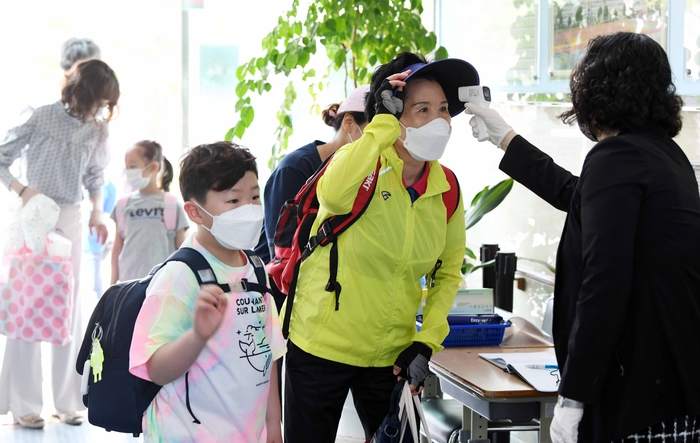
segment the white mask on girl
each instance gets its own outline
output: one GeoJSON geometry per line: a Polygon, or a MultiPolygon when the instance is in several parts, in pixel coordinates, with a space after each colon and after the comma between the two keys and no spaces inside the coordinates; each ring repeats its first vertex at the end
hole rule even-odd
{"type": "MultiPolygon", "coordinates": [[[[363,135],[363,132],[361,128],[356,124],[357,127],[359,132],[360,132],[361,136],[363,135]]],[[[351,135],[351,133],[348,133],[348,137],[350,138],[350,142],[353,143],[354,141],[351,135]]]]}
{"type": "Polygon", "coordinates": [[[257,245],[260,235],[263,223],[263,210],[262,205],[247,204],[221,214],[217,216],[212,215],[201,206],[195,202],[205,213],[211,216],[213,220],[211,230],[203,225],[224,248],[232,250],[247,250],[252,249],[257,245]]]}
{"type": "Polygon", "coordinates": [[[425,161],[438,160],[443,154],[450,138],[452,129],[448,122],[442,118],[437,118],[419,128],[407,127],[400,122],[406,131],[406,137],[402,141],[405,148],[414,159],[420,161],[425,161]]]}
{"type": "Polygon", "coordinates": [[[149,183],[151,178],[151,174],[143,178],[142,172],[147,169],[151,165],[149,165],[141,169],[133,168],[135,169],[127,169],[126,174],[127,184],[135,190],[141,190],[145,188],[149,183]]]}

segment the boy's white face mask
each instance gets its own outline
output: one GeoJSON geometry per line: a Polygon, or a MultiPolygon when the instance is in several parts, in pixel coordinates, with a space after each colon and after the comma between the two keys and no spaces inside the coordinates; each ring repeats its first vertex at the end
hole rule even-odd
{"type": "Polygon", "coordinates": [[[437,118],[419,128],[407,127],[400,123],[406,129],[406,137],[402,141],[404,146],[411,156],[418,161],[425,161],[438,160],[443,154],[451,135],[451,126],[444,118],[437,118]]]}
{"type": "Polygon", "coordinates": [[[252,249],[257,245],[260,235],[263,223],[263,210],[262,205],[247,204],[215,216],[206,211],[202,206],[195,202],[199,208],[212,217],[213,220],[211,229],[204,226],[224,248],[232,250],[248,250],[252,249]]]}

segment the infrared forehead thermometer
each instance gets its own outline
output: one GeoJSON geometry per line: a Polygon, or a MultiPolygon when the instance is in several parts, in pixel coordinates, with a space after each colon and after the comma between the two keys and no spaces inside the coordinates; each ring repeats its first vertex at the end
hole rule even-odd
{"type": "MultiPolygon", "coordinates": [[[[466,103],[471,103],[486,108],[490,107],[491,98],[490,89],[486,86],[464,86],[458,88],[459,100],[466,103]]],[[[489,139],[489,135],[483,118],[475,116],[478,132],[478,141],[482,142],[489,139]]]]}

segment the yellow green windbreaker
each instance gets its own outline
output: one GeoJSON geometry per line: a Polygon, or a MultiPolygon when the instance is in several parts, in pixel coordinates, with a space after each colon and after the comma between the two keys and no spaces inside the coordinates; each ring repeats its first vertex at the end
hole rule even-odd
{"type": "Polygon", "coordinates": [[[442,349],[441,344],[449,330],[446,318],[455,297],[461,278],[460,268],[463,260],[465,243],[465,229],[462,198],[450,222],[446,223],[446,210],[441,193],[450,189],[444,171],[437,161],[431,161],[426,192],[413,203],[402,181],[403,164],[392,145],[400,133],[400,126],[394,116],[380,114],[366,127],[360,139],[338,150],[318,184],[319,213],[311,232],[316,233],[322,221],[331,215],[348,213],[351,209],[359,187],[376,167],[378,158],[381,154],[381,167],[374,196],[366,211],[348,230],[338,237],[338,281],[342,286],[339,302],[339,309],[335,311],[335,293],[325,291],[329,273],[329,247],[319,247],[301,264],[290,326],[290,340],[306,352],[322,358],[354,366],[367,367],[391,366],[400,352],[414,341],[424,342],[435,352],[442,349]],[[443,262],[436,274],[436,285],[428,290],[421,331],[416,333],[415,317],[423,295],[419,279],[433,270],[438,259],[443,262]]]}

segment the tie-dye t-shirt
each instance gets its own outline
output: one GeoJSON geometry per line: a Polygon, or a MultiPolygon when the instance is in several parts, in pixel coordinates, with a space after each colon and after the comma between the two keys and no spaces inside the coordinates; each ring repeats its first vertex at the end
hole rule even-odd
{"type": "MultiPolygon", "coordinates": [[[[275,306],[269,294],[250,293],[230,293],[227,311],[219,328],[209,340],[189,371],[189,393],[191,409],[202,424],[194,424],[186,405],[184,375],[161,389],[144,415],[144,442],[227,442],[266,442],[265,420],[271,367],[286,351],[275,306]]],[[[130,372],[148,380],[146,363],[159,347],[175,340],[192,327],[195,299],[199,288],[195,276],[184,263],[174,262],[166,265],[155,275],[147,290],[145,301],[136,322],[130,354],[130,372]]],[[[256,281],[254,269],[250,263],[243,267],[231,267],[222,263],[200,245],[192,233],[181,246],[195,247],[209,261],[219,283],[230,283],[241,278],[256,281]]]]}

